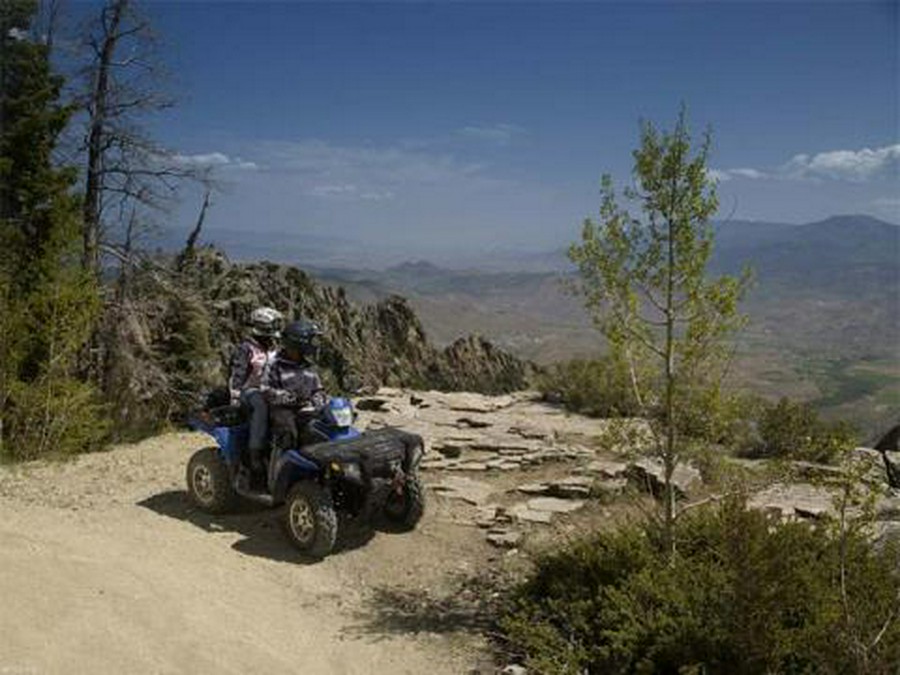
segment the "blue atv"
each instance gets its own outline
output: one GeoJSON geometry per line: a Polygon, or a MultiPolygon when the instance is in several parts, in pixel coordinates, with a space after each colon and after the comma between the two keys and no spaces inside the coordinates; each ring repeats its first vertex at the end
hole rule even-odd
{"type": "Polygon", "coordinates": [[[287,536],[298,549],[311,557],[321,558],[332,552],[338,533],[338,517],[373,520],[384,518],[397,529],[412,530],[424,513],[424,491],[418,475],[418,466],[424,451],[421,437],[391,427],[363,433],[353,427],[355,414],[350,402],[343,398],[333,398],[321,412],[306,410],[308,426],[317,442],[290,449],[272,448],[266,468],[265,485],[251,486],[247,447],[249,427],[244,413],[239,406],[223,406],[205,409],[188,421],[190,428],[209,434],[216,442],[215,446],[198,450],[188,462],[186,478],[190,499],[203,511],[217,515],[231,510],[241,497],[272,507],[284,505],[283,525],[287,536]]]}

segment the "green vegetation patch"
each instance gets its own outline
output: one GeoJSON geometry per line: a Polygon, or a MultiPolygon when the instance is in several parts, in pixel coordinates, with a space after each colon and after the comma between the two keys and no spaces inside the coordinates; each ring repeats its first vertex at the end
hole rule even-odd
{"type": "Polygon", "coordinates": [[[720,505],[685,514],[677,527],[675,554],[671,555],[654,527],[631,527],[599,535],[538,559],[536,572],[516,590],[501,624],[513,652],[535,673],[646,673],[897,672],[900,667],[900,620],[895,616],[900,588],[900,550],[890,545],[876,551],[863,536],[800,523],[784,523],[746,508],[741,499],[735,497],[720,505]]]}

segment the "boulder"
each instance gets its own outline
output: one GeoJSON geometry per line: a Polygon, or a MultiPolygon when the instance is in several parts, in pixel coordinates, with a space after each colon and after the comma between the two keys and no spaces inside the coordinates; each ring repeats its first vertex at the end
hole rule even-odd
{"type": "Polygon", "coordinates": [[[784,484],[778,483],[752,496],[748,501],[748,507],[762,510],[786,518],[820,519],[834,514],[834,492],[824,487],[808,484],[784,484]]]}
{"type": "MultiPolygon", "coordinates": [[[[646,490],[658,497],[663,496],[665,484],[665,467],[661,460],[654,458],[642,458],[629,464],[626,472],[629,478],[642,490],[646,490]]],[[[692,487],[701,482],[701,475],[699,471],[689,464],[682,462],[676,466],[672,476],[672,486],[677,499],[684,499],[692,487]]]]}

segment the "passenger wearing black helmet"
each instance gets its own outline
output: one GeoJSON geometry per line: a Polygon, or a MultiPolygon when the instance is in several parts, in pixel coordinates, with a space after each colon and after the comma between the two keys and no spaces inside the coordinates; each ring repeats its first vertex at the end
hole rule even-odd
{"type": "Polygon", "coordinates": [[[313,367],[318,354],[318,342],[322,332],[316,323],[303,319],[287,325],[282,334],[282,347],[277,357],[265,373],[263,391],[270,408],[270,419],[276,444],[283,449],[310,442],[311,438],[305,433],[307,425],[328,402],[320,377],[313,367]]]}
{"type": "Polygon", "coordinates": [[[248,323],[250,335],[239,345],[232,358],[229,381],[232,403],[242,405],[250,414],[250,429],[248,443],[251,467],[254,472],[259,472],[263,469],[262,456],[266,447],[268,432],[268,409],[266,401],[261,392],[262,383],[265,371],[275,359],[277,352],[277,344],[283,319],[281,313],[270,307],[261,307],[251,313],[248,323]]]}

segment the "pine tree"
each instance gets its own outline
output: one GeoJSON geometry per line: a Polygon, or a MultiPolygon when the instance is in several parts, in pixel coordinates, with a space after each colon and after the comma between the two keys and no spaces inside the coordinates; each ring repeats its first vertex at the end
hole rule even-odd
{"type": "Polygon", "coordinates": [[[95,444],[103,436],[103,425],[99,420],[100,409],[92,388],[77,378],[77,365],[100,307],[96,282],[82,271],[78,261],[81,226],[78,197],[72,193],[75,171],[54,165],[52,153],[72,111],[59,102],[63,79],[52,72],[48,47],[32,35],[31,24],[37,8],[34,0],[9,0],[0,4],[0,253],[0,417],[0,455],[21,458],[85,449],[95,444]]]}

